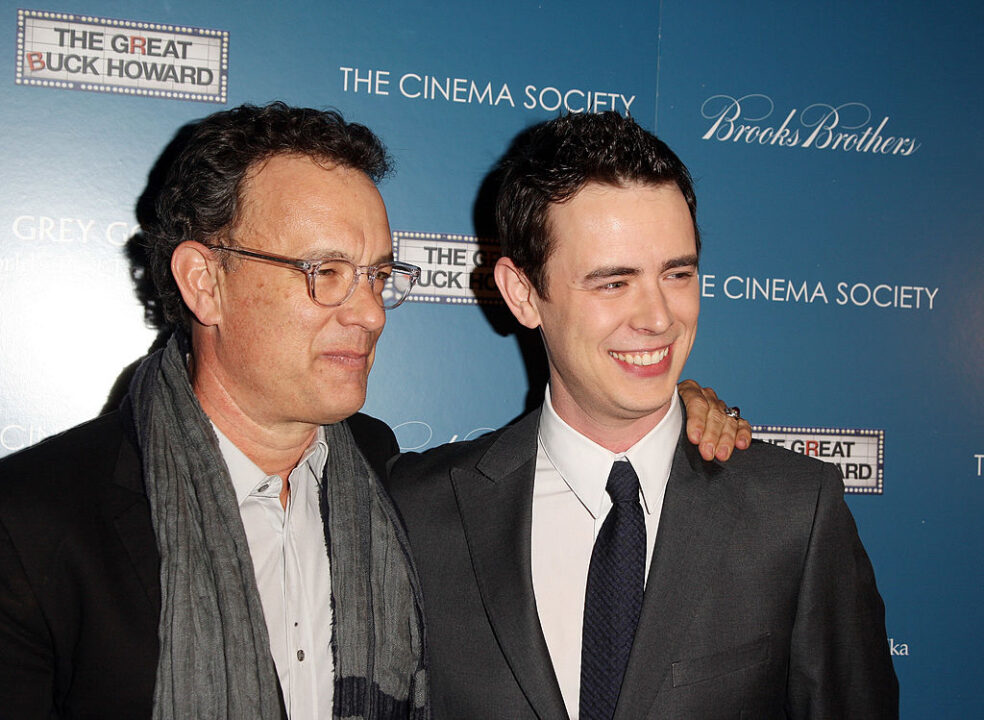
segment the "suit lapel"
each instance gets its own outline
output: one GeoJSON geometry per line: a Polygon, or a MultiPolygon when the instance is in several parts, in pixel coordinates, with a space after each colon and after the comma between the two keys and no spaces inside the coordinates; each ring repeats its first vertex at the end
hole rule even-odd
{"type": "Polygon", "coordinates": [[[538,619],[532,585],[530,548],[531,534],[532,493],[537,446],[537,431],[539,412],[534,412],[506,430],[473,468],[452,468],[451,477],[479,589],[485,609],[502,652],[521,688],[539,718],[546,720],[566,720],[567,714],[538,619]]]}
{"type": "Polygon", "coordinates": [[[646,717],[664,683],[672,662],[680,658],[692,615],[706,589],[714,584],[716,562],[724,548],[728,546],[737,518],[736,505],[729,486],[722,481],[728,470],[714,463],[705,463],[683,434],[676,450],[664,501],[638,629],[634,642],[615,718],[619,720],[635,720],[646,717]]]}

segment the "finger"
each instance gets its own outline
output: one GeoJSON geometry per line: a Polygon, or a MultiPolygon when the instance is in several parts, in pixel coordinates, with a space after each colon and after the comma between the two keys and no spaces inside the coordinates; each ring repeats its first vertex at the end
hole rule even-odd
{"type": "Polygon", "coordinates": [[[752,438],[752,431],[750,423],[743,418],[740,418],[738,424],[738,429],[736,434],[735,447],[740,450],[748,449],[750,446],[752,438]]]}
{"type": "Polygon", "coordinates": [[[727,418],[724,423],[715,451],[715,456],[718,460],[725,461],[731,457],[734,449],[745,450],[750,446],[752,435],[750,424],[744,418],[728,416],[725,412],[727,418]]]}
{"type": "Polygon", "coordinates": [[[736,445],[736,441],[739,425],[739,421],[735,418],[725,415],[725,419],[722,425],[721,432],[718,438],[715,450],[714,457],[721,461],[725,461],[730,458],[736,445]]]}
{"type": "Polygon", "coordinates": [[[715,397],[714,401],[710,403],[710,408],[707,414],[703,436],[700,442],[700,454],[707,461],[723,455],[723,460],[730,456],[734,443],[734,432],[736,425],[725,413],[726,405],[715,397]]]}
{"type": "Polygon", "coordinates": [[[699,385],[692,380],[685,380],[677,386],[681,399],[685,407],[687,418],[687,437],[694,444],[699,444],[705,430],[705,419],[710,409],[709,405],[699,385]]]}

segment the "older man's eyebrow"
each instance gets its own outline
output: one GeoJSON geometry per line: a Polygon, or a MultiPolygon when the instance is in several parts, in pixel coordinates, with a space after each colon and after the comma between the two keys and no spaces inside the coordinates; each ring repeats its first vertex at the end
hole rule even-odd
{"type": "MultiPolygon", "coordinates": [[[[344,259],[354,263],[356,262],[348,252],[335,249],[322,248],[308,252],[303,259],[313,262],[328,260],[344,259]]],[[[394,261],[394,255],[391,251],[373,259],[371,264],[376,265],[394,261]]]]}
{"type": "Polygon", "coordinates": [[[378,265],[380,264],[394,262],[395,258],[394,254],[391,250],[378,256],[373,257],[370,262],[371,265],[378,265]]]}
{"type": "Polygon", "coordinates": [[[349,253],[335,246],[324,243],[311,248],[304,255],[310,259],[325,259],[344,258],[348,259],[349,253]]]}

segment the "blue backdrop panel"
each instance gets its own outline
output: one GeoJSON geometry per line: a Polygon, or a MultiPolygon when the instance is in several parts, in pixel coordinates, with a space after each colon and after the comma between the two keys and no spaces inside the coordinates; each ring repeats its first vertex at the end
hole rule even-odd
{"type": "MultiPolygon", "coordinates": [[[[381,185],[393,229],[408,237],[487,235],[487,174],[518,132],[567,108],[626,110],[665,139],[689,165],[697,182],[704,247],[702,328],[686,373],[716,388],[757,424],[838,433],[862,429],[884,432],[883,492],[848,497],[885,595],[905,718],[973,717],[984,700],[976,664],[977,640],[984,635],[981,604],[984,435],[984,287],[980,228],[984,220],[977,178],[984,154],[975,125],[984,112],[979,42],[984,10],[967,0],[934,11],[912,0],[814,3],[730,2],[497,2],[478,8],[450,2],[210,2],[61,2],[30,9],[228,33],[226,103],[17,84],[19,5],[0,3],[0,57],[9,62],[0,114],[0,456],[99,413],[120,370],[143,354],[154,339],[133,290],[123,246],[137,224],[134,208],[156,159],[181,125],[225,106],[274,100],[337,109],[381,134],[396,159],[397,173],[381,185]]],[[[380,345],[366,409],[392,424],[405,448],[426,447],[480,433],[520,415],[540,375],[526,371],[536,337],[516,337],[500,306],[416,301],[392,313],[380,345]]]]}

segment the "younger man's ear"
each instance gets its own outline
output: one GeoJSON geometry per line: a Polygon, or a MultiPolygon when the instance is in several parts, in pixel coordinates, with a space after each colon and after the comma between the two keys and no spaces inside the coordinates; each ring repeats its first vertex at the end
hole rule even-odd
{"type": "Polygon", "coordinates": [[[502,296],[513,315],[521,324],[530,329],[534,329],[540,326],[540,316],[536,303],[538,295],[524,272],[515,265],[510,258],[500,257],[496,263],[494,270],[494,278],[502,296]]]}
{"type": "Polygon", "coordinates": [[[207,247],[195,241],[185,241],[176,247],[172,254],[171,263],[171,270],[184,301],[192,314],[202,325],[212,326],[217,324],[221,316],[221,296],[218,285],[219,264],[207,247]]]}

